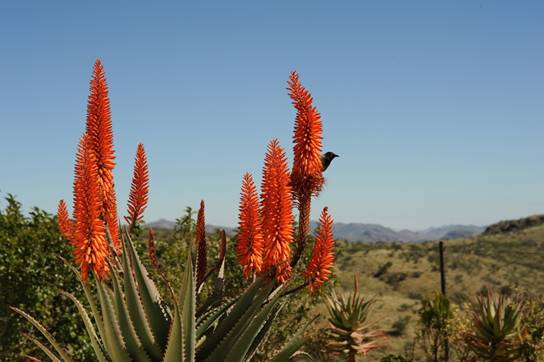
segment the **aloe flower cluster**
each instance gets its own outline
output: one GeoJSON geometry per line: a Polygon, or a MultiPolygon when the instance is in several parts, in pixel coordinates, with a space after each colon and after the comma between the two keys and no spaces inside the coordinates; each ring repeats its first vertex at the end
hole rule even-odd
{"type": "MultiPolygon", "coordinates": [[[[243,268],[246,278],[265,273],[275,276],[277,282],[284,283],[292,277],[293,270],[303,253],[309,231],[311,203],[312,196],[317,196],[322,189],[324,181],[321,157],[322,147],[322,126],[319,112],[313,105],[313,100],[310,94],[302,85],[296,72],[292,72],[288,84],[289,94],[297,111],[294,132],[294,163],[290,172],[285,152],[275,138],[268,145],[263,168],[260,201],[251,174],[246,173],[243,178],[240,206],[238,243],[237,247],[238,259],[243,268]],[[299,213],[298,236],[294,236],[293,219],[293,206],[297,206],[299,213]]],[[[320,285],[330,277],[334,256],[333,252],[334,240],[332,229],[333,221],[325,207],[320,220],[316,240],[310,261],[303,273],[311,293],[317,291],[320,285]]]]}
{"type": "MultiPolygon", "coordinates": [[[[60,200],[57,212],[59,227],[64,237],[72,243],[75,263],[80,267],[83,280],[87,280],[89,271],[92,271],[97,278],[105,279],[109,273],[108,259],[112,253],[119,254],[121,250],[121,245],[116,202],[113,171],[115,164],[112,127],[108,88],[102,63],[98,59],[94,65],[93,76],[90,83],[90,92],[87,109],[86,129],[80,140],[77,152],[73,188],[73,218],[70,219],[65,200],[60,200]]],[[[142,219],[148,200],[148,171],[147,160],[143,144],[139,144],[137,150],[126,219],[131,232],[142,219]]]]}
{"type": "Polygon", "coordinates": [[[110,236],[115,252],[120,252],[121,248],[117,216],[116,197],[114,186],[113,169],[115,168],[111,116],[107,85],[104,71],[101,61],[97,60],[94,67],[93,76],[90,83],[90,92],[87,109],[86,129],[80,140],[76,156],[75,174],[73,186],[73,219],[69,218],[66,204],[62,199],[59,203],[58,210],[59,227],[65,238],[71,242],[74,248],[74,260],[80,266],[83,279],[86,280],[90,269],[99,278],[104,279],[108,274],[108,266],[106,260],[110,253],[110,247],[107,242],[106,233],[110,236]]]}

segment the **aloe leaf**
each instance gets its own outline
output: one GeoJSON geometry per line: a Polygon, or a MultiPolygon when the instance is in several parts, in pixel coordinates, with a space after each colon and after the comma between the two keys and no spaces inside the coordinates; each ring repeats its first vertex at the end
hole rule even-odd
{"type": "Polygon", "coordinates": [[[232,299],[217,307],[212,309],[201,317],[197,322],[196,337],[198,338],[202,337],[213,324],[215,322],[233,305],[236,299],[232,299]]]}
{"type": "Polygon", "coordinates": [[[116,314],[118,318],[121,332],[125,339],[127,349],[129,353],[135,361],[144,362],[149,362],[151,361],[145,350],[143,348],[142,344],[137,335],[136,331],[130,318],[123,293],[121,291],[119,281],[115,271],[112,271],[112,279],[114,290],[114,301],[116,314]]]}
{"type": "Polygon", "coordinates": [[[219,265],[216,268],[212,269],[212,272],[217,271],[217,275],[215,277],[213,281],[213,286],[212,291],[207,298],[204,304],[199,308],[199,312],[206,311],[212,306],[221,301],[223,297],[224,293],[224,287],[225,281],[224,283],[225,275],[224,277],[225,269],[225,260],[224,257],[219,265]]]}
{"type": "Polygon", "coordinates": [[[174,362],[185,361],[184,351],[183,344],[183,335],[181,318],[179,313],[178,308],[175,308],[174,316],[171,325],[165,354],[162,362],[174,362]]]}
{"type": "Polygon", "coordinates": [[[155,337],[159,345],[164,345],[166,342],[168,328],[170,323],[168,314],[162,307],[162,300],[154,283],[149,277],[146,269],[141,262],[136,252],[129,235],[127,235],[126,240],[127,248],[129,252],[132,263],[134,275],[138,284],[140,293],[140,297],[154,337],[155,337]]]}
{"type": "Polygon", "coordinates": [[[87,312],[82,304],[75,296],[70,293],[66,292],[61,292],[66,296],[72,300],[76,306],[81,316],[88,334],[91,340],[91,344],[99,362],[108,362],[109,360],[106,356],[107,354],[104,350],[103,346],[97,335],[91,320],[87,312]]]}
{"type": "Polygon", "coordinates": [[[255,280],[237,300],[232,309],[225,318],[220,321],[213,334],[209,336],[203,344],[198,352],[198,359],[200,360],[208,356],[235,325],[247,310],[251,304],[255,296],[265,281],[261,278],[255,280]]]}
{"type": "Polygon", "coordinates": [[[190,251],[188,255],[183,276],[180,294],[180,303],[182,326],[184,337],[183,341],[185,350],[185,356],[187,361],[194,361],[195,357],[195,347],[196,333],[195,329],[196,321],[195,312],[196,300],[195,279],[193,274],[192,257],[190,251]]]}
{"type": "Polygon", "coordinates": [[[96,284],[103,316],[105,331],[105,343],[108,351],[113,361],[131,361],[130,357],[126,349],[125,342],[122,335],[118,322],[115,317],[115,313],[113,309],[113,302],[108,291],[106,289],[107,287],[101,282],[97,280],[96,284]]]}
{"type": "Polygon", "coordinates": [[[304,342],[304,340],[301,335],[297,337],[293,338],[284,346],[284,347],[281,351],[272,358],[270,362],[281,362],[288,361],[293,354],[299,350],[302,346],[304,342]]]}
{"type": "Polygon", "coordinates": [[[80,272],[72,265],[65,259],[63,257],[59,256],[64,262],[72,271],[76,276],[80,282],[82,286],[87,300],[91,308],[91,312],[93,316],[98,329],[99,334],[101,339],[104,340],[104,330],[101,315],[98,309],[92,293],[90,289],[88,284],[81,279],[80,272]]]}
{"type": "Polygon", "coordinates": [[[11,309],[22,316],[29,321],[32,325],[38,329],[54,348],[64,361],[72,361],[72,359],[66,350],[60,346],[60,345],[55,339],[47,330],[46,328],[30,315],[18,308],[10,306],[11,309]]]}
{"type": "Polygon", "coordinates": [[[252,357],[256,351],[258,347],[265,337],[269,331],[275,319],[279,314],[285,304],[277,304],[273,311],[271,312],[271,316],[267,320],[265,324],[261,329],[255,338],[247,354],[247,360],[251,360],[252,357]]]}
{"type": "MultiPolygon", "coordinates": [[[[234,322],[231,328],[225,334],[213,333],[212,336],[217,336],[220,338],[220,342],[214,347],[212,352],[207,359],[207,361],[223,361],[225,357],[232,347],[232,346],[246,329],[250,323],[258,314],[262,307],[263,302],[265,302],[271,291],[273,286],[271,282],[262,289],[259,292],[249,305],[243,312],[234,322]]],[[[215,332],[219,331],[219,325],[218,327],[215,332]]],[[[231,316],[229,315],[225,320],[231,316]]]]}
{"type": "Polygon", "coordinates": [[[122,244],[123,248],[122,260],[123,274],[123,285],[128,309],[130,317],[146,351],[148,352],[153,360],[161,360],[163,353],[162,346],[158,344],[152,333],[149,325],[149,321],[147,317],[143,306],[139,296],[139,289],[134,278],[128,259],[126,247],[126,244],[123,240],[122,244]]]}
{"type": "Polygon", "coordinates": [[[304,334],[307,329],[317,318],[317,316],[311,320],[292,337],[284,346],[280,352],[274,356],[270,362],[281,362],[288,361],[293,354],[299,350],[302,346],[304,342],[304,334]]]}
{"type": "Polygon", "coordinates": [[[266,304],[250,322],[246,327],[244,327],[242,332],[228,349],[228,353],[226,355],[225,361],[240,362],[244,360],[246,355],[259,333],[266,324],[274,315],[273,311],[275,309],[279,299],[275,299],[266,304]]]}
{"type": "Polygon", "coordinates": [[[24,336],[32,342],[40,349],[54,362],[61,362],[61,360],[48,348],[37,339],[30,335],[23,333],[24,336]]]}

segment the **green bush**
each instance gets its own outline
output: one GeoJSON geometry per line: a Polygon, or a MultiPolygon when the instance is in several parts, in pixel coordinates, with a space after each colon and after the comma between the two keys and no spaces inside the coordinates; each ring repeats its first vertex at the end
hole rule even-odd
{"type": "Polygon", "coordinates": [[[0,361],[15,361],[28,354],[38,357],[44,357],[42,353],[25,340],[20,333],[27,331],[28,324],[10,310],[9,305],[37,313],[48,328],[55,333],[56,338],[65,341],[73,347],[73,355],[80,361],[91,361],[92,352],[86,336],[80,332],[83,328],[77,311],[72,302],[59,295],[59,290],[71,290],[81,297],[81,291],[78,281],[60,260],[57,255],[69,257],[71,253],[71,247],[59,234],[55,218],[49,214],[37,208],[33,208],[27,216],[23,215],[20,204],[13,196],[8,194],[5,208],[0,210],[0,361]]]}

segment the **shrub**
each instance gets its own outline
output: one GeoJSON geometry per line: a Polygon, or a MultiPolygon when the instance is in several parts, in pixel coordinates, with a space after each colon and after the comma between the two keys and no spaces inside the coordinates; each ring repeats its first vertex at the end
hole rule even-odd
{"type": "Polygon", "coordinates": [[[451,318],[450,301],[443,295],[438,293],[432,298],[422,300],[422,305],[419,311],[420,325],[419,335],[422,347],[430,360],[435,361],[439,361],[440,352],[443,351],[444,341],[447,337],[447,326],[451,318]]]}
{"type": "Polygon", "coordinates": [[[27,216],[23,215],[20,204],[13,195],[8,194],[5,209],[0,211],[0,361],[15,361],[27,354],[37,354],[37,347],[27,344],[21,333],[29,330],[22,317],[12,313],[8,307],[12,306],[34,311],[42,316],[42,321],[55,330],[56,337],[71,344],[73,356],[81,361],[91,361],[92,351],[87,339],[79,333],[83,325],[80,320],[75,305],[58,294],[59,289],[71,289],[79,298],[82,294],[77,279],[73,274],[67,272],[65,265],[59,261],[58,255],[68,255],[71,247],[62,240],[54,217],[40,209],[34,207],[27,216]]]}
{"type": "Polygon", "coordinates": [[[404,335],[407,326],[411,318],[410,316],[405,316],[403,317],[399,317],[392,325],[392,329],[387,333],[391,336],[398,337],[404,335]]]}

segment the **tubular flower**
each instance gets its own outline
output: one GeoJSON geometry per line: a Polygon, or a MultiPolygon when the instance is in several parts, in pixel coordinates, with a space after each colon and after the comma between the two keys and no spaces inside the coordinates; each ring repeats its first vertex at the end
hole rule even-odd
{"type": "Polygon", "coordinates": [[[283,282],[289,278],[291,273],[291,268],[290,264],[291,252],[290,245],[293,239],[293,220],[292,211],[291,188],[289,181],[289,172],[286,157],[284,151],[280,146],[277,140],[273,138],[268,147],[263,171],[261,201],[261,208],[263,244],[263,271],[275,267],[275,272],[276,278],[279,282],[283,282]]]}
{"type": "Polygon", "coordinates": [[[64,200],[60,200],[57,211],[57,220],[59,228],[63,237],[67,240],[72,241],[74,234],[74,221],[69,218],[69,213],[68,213],[66,204],[64,200]]]}
{"type": "Polygon", "coordinates": [[[86,131],[89,137],[89,148],[95,160],[97,167],[99,195],[101,202],[101,207],[100,216],[107,225],[110,234],[115,247],[119,252],[121,247],[120,244],[117,215],[116,198],[114,187],[114,183],[113,170],[115,166],[115,158],[113,144],[113,133],[112,129],[110,105],[108,93],[108,89],[103,66],[100,60],[97,60],[94,65],[93,76],[90,82],[90,93],[88,101],[86,131]]]}
{"type": "Polygon", "coordinates": [[[328,209],[326,206],[322,212],[317,230],[316,239],[310,260],[304,273],[309,288],[312,293],[316,292],[318,290],[322,283],[329,279],[333,265],[334,259],[334,254],[333,250],[334,246],[333,225],[333,220],[328,213],[328,209]]]}
{"type": "Polygon", "coordinates": [[[321,191],[324,181],[322,174],[323,165],[321,160],[322,144],[322,125],[320,115],[318,111],[313,105],[313,99],[311,95],[301,84],[297,72],[293,71],[288,82],[289,95],[297,112],[294,130],[294,153],[293,168],[291,176],[292,187],[297,199],[301,198],[304,194],[317,194],[321,191]]]}
{"type": "Polygon", "coordinates": [[[240,205],[239,208],[239,228],[237,250],[237,258],[244,271],[245,278],[249,278],[254,273],[260,273],[262,266],[262,256],[263,238],[261,231],[258,196],[256,188],[250,173],[246,173],[243,177],[240,205]]]}
{"type": "Polygon", "coordinates": [[[88,135],[84,134],[80,141],[76,157],[74,188],[74,208],[75,220],[74,237],[71,239],[74,247],[74,254],[75,262],[80,266],[83,281],[87,280],[89,268],[91,269],[97,278],[102,279],[106,277],[109,270],[106,260],[109,254],[109,251],[105,236],[104,223],[100,218],[101,202],[97,181],[98,179],[98,172],[94,155],[89,149],[88,145],[89,139],[88,135]]]}
{"type": "Polygon", "coordinates": [[[143,144],[138,144],[132,181],[127,210],[128,215],[125,219],[129,225],[129,230],[132,231],[135,226],[143,219],[143,213],[147,206],[148,198],[148,187],[149,181],[147,160],[143,144]]]}
{"type": "Polygon", "coordinates": [[[196,230],[197,256],[196,271],[197,285],[197,289],[204,281],[206,273],[207,265],[206,244],[205,221],[205,205],[203,200],[201,200],[199,209],[197,217],[196,230]]]}

